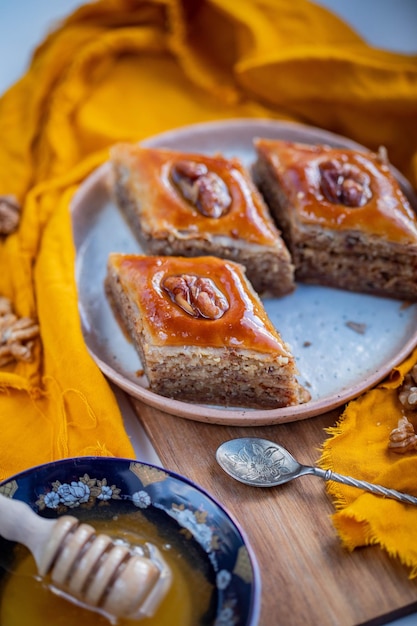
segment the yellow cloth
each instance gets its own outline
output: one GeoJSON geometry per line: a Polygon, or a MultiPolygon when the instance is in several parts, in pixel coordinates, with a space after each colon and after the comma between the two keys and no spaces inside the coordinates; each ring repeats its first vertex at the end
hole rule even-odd
{"type": "MultiPolygon", "coordinates": [[[[417,348],[405,362],[395,369],[385,381],[356,400],[349,403],[336,426],[328,429],[331,437],[325,441],[319,464],[326,469],[330,468],[337,472],[413,495],[417,497],[417,450],[401,455],[388,448],[389,436],[403,414],[398,397],[398,390],[406,374],[417,361],[417,348]]],[[[350,550],[367,545],[379,545],[391,556],[397,558],[410,569],[410,578],[417,578],[417,547],[415,539],[415,530],[417,526],[417,507],[370,494],[364,491],[333,482],[328,482],[328,491],[333,496],[337,510],[333,517],[334,524],[346,548],[350,550]]],[[[417,419],[410,413],[408,417],[417,431],[417,419]]]]}
{"type": "MultiPolygon", "coordinates": [[[[75,189],[91,170],[106,159],[109,145],[120,140],[136,141],[171,128],[197,122],[246,116],[293,120],[322,127],[346,135],[375,150],[385,144],[392,161],[416,186],[417,175],[417,57],[384,52],[370,48],[349,27],[327,11],[305,0],[102,0],[83,7],[51,34],[37,50],[27,74],[0,99],[0,194],[15,194],[24,206],[19,231],[0,241],[0,294],[10,298],[19,316],[27,315],[39,319],[40,335],[32,364],[19,362],[0,371],[0,479],[37,463],[73,455],[96,454],[131,456],[133,452],[112,392],[86,351],[80,330],[74,274],[74,252],[68,206],[75,189]]],[[[364,398],[352,439],[360,432],[373,442],[378,477],[401,486],[390,470],[410,461],[387,458],[379,449],[372,417],[376,400],[391,398],[390,390],[378,389],[364,398]]],[[[392,553],[398,552],[400,539],[392,534],[394,545],[388,547],[384,529],[375,527],[357,542],[378,541],[392,553]]],[[[411,552],[415,512],[395,517],[411,552]]],[[[363,530],[375,506],[363,496],[356,501],[364,503],[358,514],[363,530]]],[[[334,440],[333,467],[341,471],[344,454],[335,455],[341,436],[334,440]]],[[[417,554],[402,556],[406,563],[416,568],[417,554]]],[[[388,502],[383,504],[396,512],[404,509],[388,502]]],[[[357,537],[359,533],[353,523],[349,526],[357,537]]],[[[326,457],[333,451],[331,440],[326,457]]]]}

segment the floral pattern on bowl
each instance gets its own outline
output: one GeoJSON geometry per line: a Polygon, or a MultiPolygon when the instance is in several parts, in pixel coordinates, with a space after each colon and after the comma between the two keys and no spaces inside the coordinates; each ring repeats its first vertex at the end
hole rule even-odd
{"type": "Polygon", "coordinates": [[[59,513],[65,512],[69,509],[75,508],[81,505],[85,505],[89,508],[94,507],[97,503],[102,505],[107,503],[111,499],[120,499],[120,489],[113,485],[109,486],[106,477],[100,480],[96,478],[91,478],[87,473],[75,480],[68,483],[62,483],[58,480],[53,483],[51,490],[41,495],[36,504],[41,511],[45,508],[57,509],[59,513]]]}
{"type": "Polygon", "coordinates": [[[256,626],[259,612],[260,582],[256,560],[245,537],[225,509],[207,493],[183,477],[154,466],[136,461],[104,457],[81,457],[76,459],[66,459],[34,468],[13,477],[0,485],[0,491],[12,497],[25,501],[39,514],[51,517],[63,514],[75,514],[83,509],[91,510],[97,507],[126,507],[130,510],[139,509],[143,512],[159,511],[163,520],[174,525],[185,540],[197,542],[207,556],[213,572],[217,597],[216,616],[211,626],[256,626]]]}

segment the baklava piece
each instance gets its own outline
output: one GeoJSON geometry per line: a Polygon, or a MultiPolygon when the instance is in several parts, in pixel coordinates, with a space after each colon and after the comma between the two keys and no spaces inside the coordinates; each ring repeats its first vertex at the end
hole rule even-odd
{"type": "Polygon", "coordinates": [[[246,278],[243,266],[217,257],[162,257],[113,253],[109,256],[105,290],[116,316],[129,335],[140,357],[151,391],[166,397],[193,403],[265,409],[295,405],[308,399],[310,395],[297,383],[295,358],[267,316],[261,301],[246,278]]]}
{"type": "Polygon", "coordinates": [[[307,145],[277,140],[257,139],[255,143],[257,158],[253,168],[254,178],[266,201],[290,250],[295,268],[296,280],[411,301],[417,300],[417,221],[414,211],[382,154],[335,148],[317,145],[307,145]]]}
{"type": "Polygon", "coordinates": [[[257,291],[264,296],[281,296],[294,290],[294,270],[289,253],[270,215],[262,197],[239,160],[163,149],[142,148],[132,144],[118,144],[113,146],[110,153],[114,176],[114,186],[116,202],[145,253],[153,255],[166,255],[194,257],[212,255],[238,262],[246,267],[248,277],[257,291]]]}

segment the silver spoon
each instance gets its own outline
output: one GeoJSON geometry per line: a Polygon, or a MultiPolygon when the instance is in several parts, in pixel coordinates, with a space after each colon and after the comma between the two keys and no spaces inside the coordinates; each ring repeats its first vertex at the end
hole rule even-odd
{"type": "Polygon", "coordinates": [[[232,439],[221,444],[216,452],[216,460],[225,472],[237,480],[248,485],[263,487],[271,487],[283,484],[301,476],[310,474],[321,477],[325,480],[330,480],[365,490],[375,494],[407,503],[417,505],[417,497],[416,497],[377,485],[316,467],[303,465],[297,462],[287,450],[278,444],[261,438],[249,438],[232,439]]]}

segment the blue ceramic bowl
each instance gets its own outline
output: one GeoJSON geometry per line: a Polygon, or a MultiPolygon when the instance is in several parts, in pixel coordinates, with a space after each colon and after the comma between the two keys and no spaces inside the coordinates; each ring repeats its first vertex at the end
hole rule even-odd
{"type": "MultiPolygon", "coordinates": [[[[85,519],[86,512],[94,518],[95,510],[111,519],[123,512],[130,513],[139,511],[162,530],[177,534],[206,561],[205,573],[213,587],[208,621],[204,621],[204,626],[255,626],[258,622],[260,603],[260,578],[257,563],[248,541],[228,512],[206,492],[185,478],[161,468],[133,460],[105,457],[81,457],[67,459],[31,468],[0,483],[0,493],[28,503],[35,512],[42,516],[52,518],[66,513],[85,519]]],[[[10,566],[14,544],[0,538],[0,580],[10,566]]]]}

